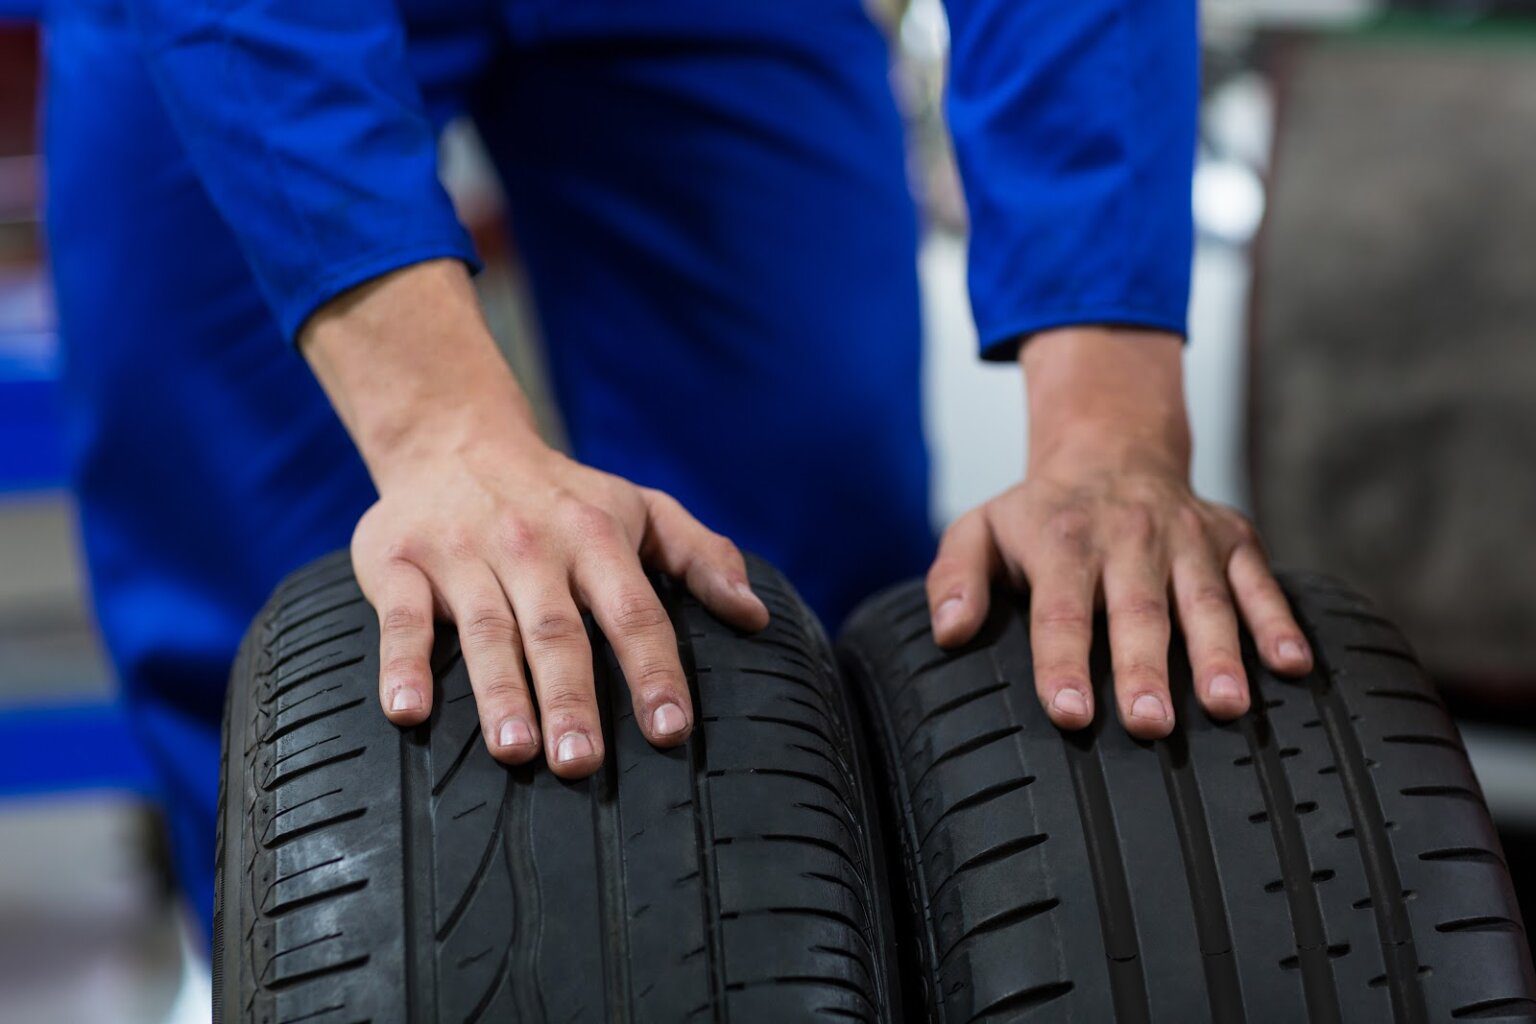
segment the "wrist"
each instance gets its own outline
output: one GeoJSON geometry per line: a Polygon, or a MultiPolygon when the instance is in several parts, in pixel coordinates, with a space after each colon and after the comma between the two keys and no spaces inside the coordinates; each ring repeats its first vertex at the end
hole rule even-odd
{"type": "Polygon", "coordinates": [[[1161,463],[1168,471],[1187,476],[1190,457],[1190,438],[1182,377],[1182,340],[1165,332],[1101,327],[1073,327],[1036,334],[1021,348],[1019,362],[1024,371],[1028,402],[1030,464],[1037,467],[1062,460],[1080,463],[1161,463]]]}
{"type": "Polygon", "coordinates": [[[405,468],[483,445],[520,448],[542,447],[532,411],[481,317],[477,299],[461,263],[441,259],[401,269],[332,300],[315,315],[300,335],[299,345],[381,489],[405,468]]]}
{"type": "Polygon", "coordinates": [[[550,450],[539,433],[531,409],[506,370],[505,387],[489,386],[498,382],[481,381],[445,396],[431,395],[385,403],[368,419],[369,426],[354,433],[359,449],[380,493],[446,464],[462,464],[488,459],[506,470],[525,456],[533,459],[550,450]]]}

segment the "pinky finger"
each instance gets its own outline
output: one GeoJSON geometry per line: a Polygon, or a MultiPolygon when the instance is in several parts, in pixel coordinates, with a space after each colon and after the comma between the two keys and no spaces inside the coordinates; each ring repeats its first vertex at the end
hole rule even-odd
{"type": "Polygon", "coordinates": [[[1227,575],[1242,616],[1253,636],[1261,658],[1270,669],[1285,675],[1303,675],[1313,668],[1312,654],[1302,631],[1296,622],[1284,593],[1271,571],[1264,553],[1256,543],[1243,542],[1233,550],[1228,560],[1227,575]]]}
{"type": "Polygon", "coordinates": [[[426,719],[431,709],[433,681],[430,666],[430,656],[433,644],[433,600],[430,585],[422,571],[407,563],[396,563],[385,570],[376,606],[380,628],[380,697],[385,713],[397,726],[412,726],[426,719]]]}
{"type": "Polygon", "coordinates": [[[648,524],[640,553],[642,561],[675,577],[683,578],[689,590],[715,615],[740,628],[756,631],[766,627],[770,617],[767,608],[752,590],[743,556],[733,542],[704,526],[675,499],[662,491],[642,488],[641,493],[647,509],[648,524]]]}

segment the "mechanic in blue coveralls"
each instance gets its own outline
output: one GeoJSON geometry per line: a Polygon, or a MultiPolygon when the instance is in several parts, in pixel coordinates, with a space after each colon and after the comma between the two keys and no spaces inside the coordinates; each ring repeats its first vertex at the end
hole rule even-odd
{"type": "Polygon", "coordinates": [[[542,755],[566,779],[591,774],[605,756],[581,614],[589,610],[617,650],[645,736],[660,747],[684,742],[695,722],[673,635],[644,570],[674,573],[718,616],[747,630],[767,622],[736,545],[775,561],[830,623],[873,589],[924,569],[938,642],[959,645],[980,628],[993,577],[1029,586],[1039,700],[1061,728],[1082,728],[1096,712],[1087,666],[1094,604],[1107,605],[1118,718],[1138,737],[1171,729],[1166,653],[1175,616],[1187,637],[1200,701],[1212,715],[1234,717],[1249,705],[1236,628],[1241,615],[1271,668],[1294,674],[1311,658],[1247,522],[1192,495],[1180,356],[1190,273],[1198,49],[1195,0],[953,0],[949,108],[971,218],[970,287],[983,358],[1022,363],[1028,390],[1030,460],[1024,481],[952,523],[934,550],[920,413],[916,230],[884,40],[856,0],[77,0],[53,4],[47,37],[49,226],[66,354],[70,445],[97,612],[139,728],[163,775],[180,871],[205,920],[210,908],[221,701],[232,655],[247,622],[283,574],[349,539],[358,579],[381,620],[381,708],[401,726],[429,715],[433,630],[458,629],[490,753],[513,765],[542,755]],[[437,178],[437,131],[461,113],[473,117],[497,164],[532,283],[571,455],[548,448],[485,324],[469,279],[477,258],[437,178]]]}

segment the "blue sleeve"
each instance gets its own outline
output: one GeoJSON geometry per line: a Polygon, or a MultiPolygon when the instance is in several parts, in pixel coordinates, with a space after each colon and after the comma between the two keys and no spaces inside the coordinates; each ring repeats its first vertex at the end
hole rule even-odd
{"type": "Polygon", "coordinates": [[[473,247],[437,177],[436,134],[407,65],[403,27],[394,2],[377,0],[130,0],[131,11],[158,89],[202,183],[235,236],[286,336],[292,339],[315,309],[343,291],[393,269],[434,257],[455,257],[474,265],[473,247]]]}
{"type": "Polygon", "coordinates": [[[953,55],[947,109],[964,185],[970,220],[969,288],[984,359],[1011,359],[1021,339],[1036,331],[1075,324],[1105,323],[1185,332],[1193,243],[1191,191],[1198,111],[1199,55],[1196,0],[948,0],[953,55]]]}

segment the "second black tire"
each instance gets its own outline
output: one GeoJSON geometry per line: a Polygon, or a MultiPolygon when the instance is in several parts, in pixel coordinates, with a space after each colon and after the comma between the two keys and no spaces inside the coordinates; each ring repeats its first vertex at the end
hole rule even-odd
{"type": "Polygon", "coordinates": [[[214,1016],[218,1024],[392,1024],[444,1022],[708,1021],[891,1020],[893,946],[863,769],[831,653],[818,624],[785,581],[759,561],[750,563],[752,584],[773,615],[767,630],[745,637],[717,622],[680,588],[660,580],[693,692],[698,724],[685,747],[652,749],[636,727],[620,669],[599,633],[592,636],[607,758],[596,777],[563,783],[538,762],[510,770],[489,757],[453,631],[443,630],[434,656],[435,702],[429,722],[402,732],[385,721],[378,704],[378,627],[343,554],[302,569],[284,583],[252,626],[235,667],[226,712],[214,936],[214,1016]]]}
{"type": "Polygon", "coordinates": [[[1015,1020],[1107,1022],[1420,1022],[1536,1018],[1536,988],[1526,936],[1500,845],[1456,728],[1397,630],[1361,598],[1324,579],[1292,577],[1283,582],[1320,662],[1305,680],[1278,679],[1245,652],[1255,708],[1237,723],[1214,723],[1194,703],[1188,665],[1176,642],[1171,667],[1177,728],[1165,742],[1136,742],[1115,720],[1104,625],[1098,622],[1091,666],[1099,714],[1090,730],[1063,734],[1048,723],[1033,690],[1026,605],[1017,596],[996,592],[989,621],[973,644],[950,655],[933,645],[923,588],[915,583],[873,598],[850,621],[839,648],[876,736],[890,847],[905,880],[894,898],[908,1002],[947,1024],[1015,1020]]]}

